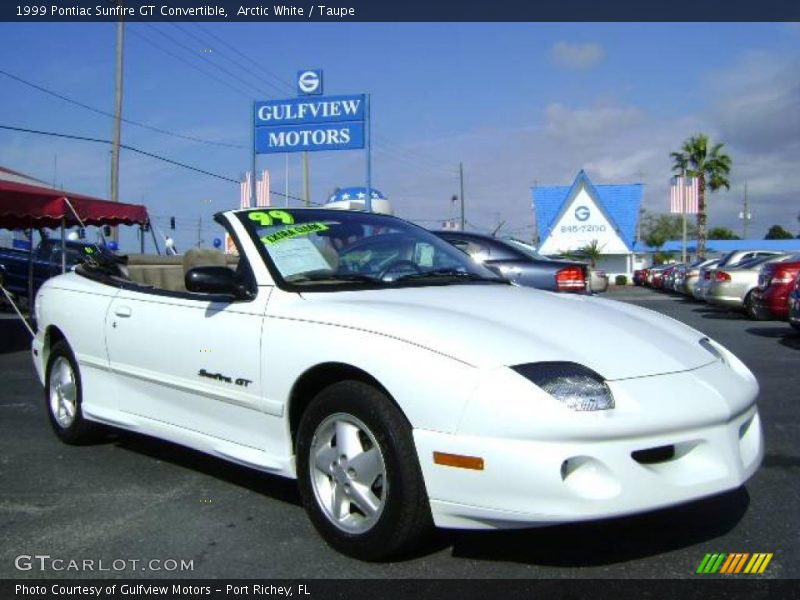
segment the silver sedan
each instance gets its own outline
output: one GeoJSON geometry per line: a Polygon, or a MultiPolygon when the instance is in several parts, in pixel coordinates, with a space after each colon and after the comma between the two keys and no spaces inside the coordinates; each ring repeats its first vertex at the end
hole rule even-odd
{"type": "Polygon", "coordinates": [[[800,259],[800,255],[783,254],[768,256],[762,256],[728,268],[719,268],[712,272],[705,296],[705,300],[711,304],[737,310],[744,310],[749,313],[751,308],[751,293],[757,286],[760,269],[765,264],[773,262],[782,262],[793,258],[800,259]]]}

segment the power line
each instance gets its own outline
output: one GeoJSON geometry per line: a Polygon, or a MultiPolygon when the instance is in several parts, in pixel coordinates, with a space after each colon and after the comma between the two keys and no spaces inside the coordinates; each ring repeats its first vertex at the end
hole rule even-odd
{"type": "Polygon", "coordinates": [[[240,51],[223,39],[196,23],[192,23],[195,28],[199,29],[226,47],[239,56],[243,58],[260,70],[275,81],[282,87],[286,88],[289,93],[294,91],[293,86],[288,83],[279,76],[273,73],[264,67],[257,61],[240,51]]]}
{"type": "MultiPolygon", "coordinates": [[[[208,171],[146,151],[124,144],[120,144],[120,147],[135,153],[141,154],[170,164],[223,180],[235,183],[240,181],[208,171]]],[[[27,133],[84,141],[107,144],[111,144],[110,140],[98,138],[38,130],[4,125],[0,125],[0,129],[8,130],[27,133]]]]}
{"type": "MultiPolygon", "coordinates": [[[[171,159],[121,143],[120,147],[130,151],[186,169],[213,177],[222,180],[238,184],[242,183],[239,180],[231,178],[208,171],[171,159]]],[[[104,139],[39,130],[4,125],[0,125],[0,129],[75,140],[106,144],[110,145],[112,141],[104,139]]],[[[287,195],[278,191],[271,190],[271,194],[298,201],[304,201],[297,196],[287,195]]],[[[311,202],[318,206],[322,206],[322,204],[311,202]]]]}
{"type": "MultiPolygon", "coordinates": [[[[146,22],[141,24],[146,26],[179,47],[186,51],[191,55],[196,57],[198,54],[197,50],[190,47],[177,40],[172,36],[162,31],[158,28],[146,22]]],[[[214,62],[208,62],[207,64],[221,71],[229,77],[233,78],[257,92],[261,93],[261,91],[247,80],[227,70],[214,62]]]]}
{"type": "MultiPolygon", "coordinates": [[[[219,51],[213,53],[214,57],[219,57],[233,64],[250,76],[254,75],[251,69],[244,66],[239,62],[219,51]]],[[[200,43],[204,46],[212,46],[208,42],[177,23],[172,22],[171,25],[200,43]]],[[[258,77],[259,79],[272,89],[282,93],[282,89],[275,84],[259,76],[258,77]]],[[[212,58],[210,54],[208,58],[212,58]]]]}
{"type": "MultiPolygon", "coordinates": [[[[112,113],[99,109],[27,80],[1,69],[0,74],[39,91],[90,111],[111,118],[115,118],[112,113]]],[[[121,118],[122,122],[166,135],[187,140],[207,144],[235,148],[247,148],[247,146],[229,143],[203,139],[173,132],[125,118],[121,118]]]]}
{"type": "MultiPolygon", "coordinates": [[[[454,170],[447,170],[442,163],[438,165],[433,164],[429,157],[418,152],[403,148],[383,136],[374,135],[373,139],[378,143],[372,144],[376,151],[385,153],[398,160],[403,160],[417,167],[425,168],[432,172],[454,176],[458,173],[454,170]],[[382,147],[386,143],[389,147],[382,147]]],[[[294,87],[283,79],[265,68],[258,62],[248,56],[223,39],[197,24],[193,23],[195,27],[259,69],[266,74],[289,93],[294,92],[294,87]]],[[[206,41],[193,34],[175,23],[170,23],[174,26],[206,46],[206,41]]],[[[252,74],[251,70],[229,57],[225,58],[246,72],[252,74]]],[[[277,89],[276,85],[259,77],[259,79],[272,88],[277,89]]]]}
{"type": "Polygon", "coordinates": [[[243,90],[237,86],[229,82],[222,79],[215,74],[211,73],[181,56],[164,47],[156,42],[138,32],[130,26],[126,32],[135,36],[168,55],[211,78],[244,96],[249,99],[252,99],[252,93],[243,90]]]}

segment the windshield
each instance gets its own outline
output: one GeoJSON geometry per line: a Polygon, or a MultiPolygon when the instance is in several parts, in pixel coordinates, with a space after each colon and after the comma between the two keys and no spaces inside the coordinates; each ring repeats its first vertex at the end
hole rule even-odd
{"type": "Polygon", "coordinates": [[[506,282],[492,272],[476,263],[458,249],[421,228],[398,218],[370,213],[330,209],[287,209],[244,210],[237,215],[253,237],[277,283],[283,287],[311,290],[324,290],[359,287],[386,287],[458,284],[476,282],[506,282]]]}
{"type": "Polygon", "coordinates": [[[504,242],[529,257],[538,260],[547,261],[552,260],[541,255],[531,246],[519,240],[513,239],[505,239],[504,242]]]}

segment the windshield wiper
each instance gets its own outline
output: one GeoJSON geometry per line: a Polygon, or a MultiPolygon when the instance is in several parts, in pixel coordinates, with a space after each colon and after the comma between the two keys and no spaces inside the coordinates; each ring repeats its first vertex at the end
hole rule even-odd
{"type": "Polygon", "coordinates": [[[509,283],[503,278],[485,277],[475,273],[452,268],[441,268],[415,273],[411,273],[400,276],[393,280],[392,283],[414,279],[433,278],[455,278],[473,281],[484,281],[498,283],[509,283]]]}
{"type": "Polygon", "coordinates": [[[348,273],[346,274],[307,275],[286,280],[290,283],[305,283],[309,282],[313,283],[324,282],[362,282],[374,284],[385,284],[381,280],[362,274],[348,273]]]}

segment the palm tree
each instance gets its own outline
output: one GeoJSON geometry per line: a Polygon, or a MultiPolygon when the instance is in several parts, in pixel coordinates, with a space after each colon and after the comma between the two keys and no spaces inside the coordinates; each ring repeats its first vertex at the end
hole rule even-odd
{"type": "Polygon", "coordinates": [[[732,161],[729,155],[722,152],[723,143],[714,144],[709,150],[709,139],[707,135],[700,133],[689,138],[683,145],[679,152],[672,152],[670,155],[673,161],[672,171],[679,175],[698,178],[698,206],[697,223],[698,227],[697,244],[697,254],[700,258],[705,256],[706,239],[707,235],[706,228],[707,217],[706,213],[705,192],[707,186],[712,192],[721,188],[730,189],[730,184],[728,178],[732,161]]]}
{"type": "Polygon", "coordinates": [[[599,245],[599,241],[595,239],[578,250],[577,256],[590,261],[590,265],[593,269],[596,268],[597,262],[601,259],[603,254],[602,249],[603,247],[599,245]]]}

